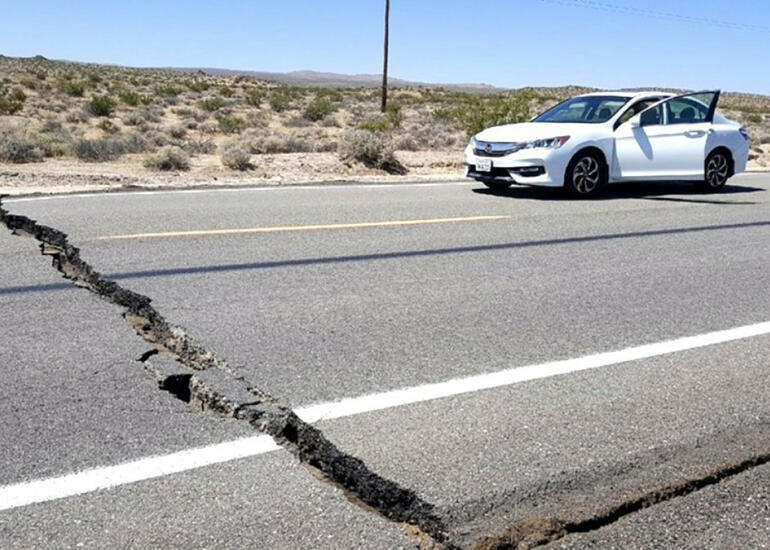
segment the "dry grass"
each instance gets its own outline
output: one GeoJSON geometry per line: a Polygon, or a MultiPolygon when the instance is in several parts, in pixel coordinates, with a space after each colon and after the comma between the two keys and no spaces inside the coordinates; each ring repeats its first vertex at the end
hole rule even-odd
{"type": "MultiPolygon", "coordinates": [[[[256,159],[241,162],[245,155],[338,152],[338,158],[388,171],[394,164],[373,159],[372,151],[399,152],[444,152],[450,160],[458,157],[470,134],[492,124],[525,120],[562,99],[588,89],[575,87],[522,89],[518,91],[482,94],[437,88],[393,88],[388,113],[380,114],[378,91],[366,88],[332,89],[286,86],[242,76],[226,76],[57,62],[40,58],[20,59],[0,57],[0,163],[28,162],[60,157],[93,163],[112,162],[130,153],[155,153],[172,146],[188,157],[212,157],[217,166],[243,167],[256,159]],[[237,159],[231,141],[237,139],[237,159]]],[[[752,161],[760,165],[770,165],[770,97],[735,93],[724,93],[720,110],[747,126],[752,137],[752,161]]]]}

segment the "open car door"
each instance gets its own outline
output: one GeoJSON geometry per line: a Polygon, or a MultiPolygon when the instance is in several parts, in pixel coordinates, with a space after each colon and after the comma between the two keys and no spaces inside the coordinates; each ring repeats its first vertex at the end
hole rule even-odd
{"type": "Polygon", "coordinates": [[[709,138],[713,132],[712,125],[720,90],[689,93],[669,98],[651,106],[615,129],[615,148],[612,170],[613,179],[647,179],[654,180],[677,179],[703,179],[705,154],[709,138]]]}

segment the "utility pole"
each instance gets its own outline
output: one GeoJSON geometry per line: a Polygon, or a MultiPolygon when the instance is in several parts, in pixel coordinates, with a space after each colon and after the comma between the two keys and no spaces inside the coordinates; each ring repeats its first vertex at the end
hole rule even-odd
{"type": "Polygon", "coordinates": [[[390,0],[385,0],[385,15],[384,38],[384,59],[382,79],[381,110],[382,113],[386,112],[387,104],[387,83],[388,61],[389,37],[389,22],[390,0]]]}

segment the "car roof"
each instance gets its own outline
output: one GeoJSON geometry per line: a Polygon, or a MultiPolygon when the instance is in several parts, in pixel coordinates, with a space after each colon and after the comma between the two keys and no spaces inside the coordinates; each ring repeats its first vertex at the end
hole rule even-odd
{"type": "Polygon", "coordinates": [[[670,97],[674,95],[673,93],[654,90],[635,91],[621,90],[610,90],[606,91],[594,92],[579,95],[574,97],[606,96],[609,95],[629,98],[633,98],[649,96],[655,96],[670,97]]]}

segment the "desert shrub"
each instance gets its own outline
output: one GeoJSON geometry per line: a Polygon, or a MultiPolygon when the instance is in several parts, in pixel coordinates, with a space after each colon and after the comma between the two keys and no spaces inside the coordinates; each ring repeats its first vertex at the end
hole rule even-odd
{"type": "Polygon", "coordinates": [[[36,90],[42,87],[41,83],[37,80],[33,79],[22,79],[20,82],[21,85],[31,90],[36,90]]]}
{"type": "Polygon", "coordinates": [[[220,132],[228,134],[239,133],[246,127],[246,121],[242,118],[233,115],[219,114],[216,117],[220,132]]]}
{"type": "Polygon", "coordinates": [[[146,139],[141,135],[137,133],[128,133],[122,135],[120,138],[115,140],[116,146],[122,153],[140,153],[145,152],[149,149],[150,145],[146,139]]]}
{"type": "Polygon", "coordinates": [[[362,121],[358,123],[358,129],[376,133],[383,133],[401,126],[403,119],[400,102],[392,101],[388,105],[384,114],[375,118],[362,121]]]}
{"type": "Polygon", "coordinates": [[[335,110],[334,106],[330,100],[324,97],[318,97],[307,105],[303,111],[302,116],[309,121],[317,122],[329,115],[335,110]]]}
{"type": "Polygon", "coordinates": [[[205,123],[199,125],[198,129],[201,133],[206,134],[215,134],[219,132],[219,126],[211,123],[205,123]]]}
{"type": "Polygon", "coordinates": [[[100,75],[96,73],[90,73],[87,77],[86,82],[89,87],[93,88],[97,87],[98,84],[102,82],[102,79],[100,75]]]}
{"type": "Polygon", "coordinates": [[[287,127],[296,128],[307,127],[313,124],[309,120],[301,116],[293,116],[283,121],[283,126],[287,127]]]}
{"type": "Polygon", "coordinates": [[[149,95],[144,94],[139,96],[139,102],[146,106],[154,103],[154,101],[153,97],[149,95]]]}
{"type": "Polygon", "coordinates": [[[86,110],[80,109],[76,109],[69,112],[65,115],[65,121],[74,124],[87,122],[90,118],[90,114],[86,110]]]}
{"type": "Polygon", "coordinates": [[[172,141],[168,135],[164,132],[156,128],[153,128],[144,133],[145,139],[150,143],[153,148],[161,147],[168,145],[172,141]]]}
{"type": "Polygon", "coordinates": [[[0,115],[13,115],[17,113],[23,109],[24,103],[20,101],[16,101],[9,98],[3,95],[0,95],[0,115]]]}
{"type": "Polygon", "coordinates": [[[119,93],[119,99],[124,103],[130,106],[138,106],[140,99],[140,95],[133,91],[124,91],[119,93]]]}
{"type": "Polygon", "coordinates": [[[62,131],[63,128],[61,123],[57,120],[53,119],[46,119],[39,130],[43,133],[51,133],[55,132],[62,131]]]}
{"type": "Polygon", "coordinates": [[[372,168],[381,169],[391,174],[404,174],[408,171],[396,158],[394,154],[394,145],[389,136],[365,131],[354,131],[346,133],[338,149],[340,158],[345,162],[359,161],[366,166],[372,168]]]}
{"type": "Polygon", "coordinates": [[[763,122],[763,119],[762,115],[758,114],[751,114],[746,117],[746,120],[748,123],[759,124],[763,122]]]}
{"type": "Polygon", "coordinates": [[[37,145],[45,157],[60,157],[72,153],[72,139],[68,132],[64,130],[42,134],[37,141],[37,145]]]}
{"type": "Polygon", "coordinates": [[[181,171],[188,170],[190,166],[187,154],[181,149],[177,147],[165,147],[156,153],[146,156],[143,162],[144,166],[149,169],[162,171],[181,170],[181,171]]]}
{"type": "Polygon", "coordinates": [[[452,116],[460,128],[466,135],[471,136],[489,127],[503,124],[523,122],[530,118],[529,95],[525,93],[512,93],[512,94],[488,96],[472,95],[464,96],[460,105],[454,109],[452,116]]]}
{"type": "Polygon", "coordinates": [[[246,114],[246,118],[247,126],[254,128],[265,128],[269,125],[270,121],[269,116],[262,112],[251,111],[246,114]]]}
{"type": "Polygon", "coordinates": [[[121,119],[124,124],[130,126],[137,126],[145,124],[146,122],[144,118],[141,113],[137,112],[130,112],[121,119]]]}
{"type": "Polygon", "coordinates": [[[334,127],[338,128],[341,127],[340,122],[336,116],[330,114],[324,118],[321,122],[321,126],[326,127],[334,127]]]}
{"type": "Polygon", "coordinates": [[[182,93],[182,88],[171,84],[163,84],[157,86],[154,88],[155,94],[159,96],[170,97],[174,97],[182,93]]]}
{"type": "Polygon", "coordinates": [[[186,140],[179,143],[178,145],[181,149],[190,154],[209,154],[214,153],[216,149],[216,145],[212,140],[204,139],[195,139],[191,140],[186,140]]]}
{"type": "Polygon", "coordinates": [[[226,98],[230,98],[234,96],[236,91],[232,88],[228,86],[222,86],[219,90],[220,95],[226,98]]]}
{"type": "Polygon", "coordinates": [[[57,83],[57,87],[59,91],[73,97],[83,97],[86,87],[86,82],[62,78],[57,83]]]}
{"type": "Polygon", "coordinates": [[[221,98],[217,97],[211,97],[203,99],[198,103],[201,109],[208,112],[212,112],[216,111],[224,106],[224,102],[221,98]]]}
{"type": "Polygon", "coordinates": [[[207,81],[203,80],[189,80],[184,83],[191,91],[200,93],[209,89],[211,85],[207,81]]]}
{"type": "Polygon", "coordinates": [[[19,164],[33,162],[40,162],[43,158],[43,153],[36,141],[32,139],[30,135],[19,130],[10,128],[0,130],[0,162],[14,163],[19,164]]]}
{"type": "Polygon", "coordinates": [[[465,140],[461,133],[453,127],[452,123],[445,121],[435,120],[431,122],[413,123],[400,131],[396,136],[396,149],[413,151],[422,150],[430,150],[446,148],[453,148],[462,144],[465,140]]]}
{"type": "Polygon", "coordinates": [[[382,133],[393,129],[389,121],[386,116],[382,116],[376,118],[365,120],[358,123],[358,129],[370,132],[377,133],[382,133]]]}
{"type": "Polygon", "coordinates": [[[96,126],[107,133],[115,133],[119,131],[119,129],[113,122],[108,119],[105,119],[100,121],[96,126]]]}
{"type": "Polygon", "coordinates": [[[237,144],[233,144],[225,147],[221,155],[221,161],[223,165],[231,169],[241,171],[249,170],[254,167],[250,160],[251,158],[251,154],[248,150],[237,144]]]}
{"type": "Polygon", "coordinates": [[[172,126],[169,130],[169,134],[176,139],[183,139],[187,133],[187,129],[183,126],[172,126]]]}
{"type": "Polygon", "coordinates": [[[260,107],[263,100],[266,94],[263,90],[259,89],[250,89],[246,94],[245,98],[245,102],[249,105],[253,107],[260,107]]]}
{"type": "Polygon", "coordinates": [[[78,159],[87,162],[103,162],[117,159],[124,151],[122,144],[115,140],[107,138],[103,139],[81,139],[76,140],[73,145],[73,152],[78,159]]]}
{"type": "Polygon", "coordinates": [[[312,143],[306,139],[291,135],[285,136],[254,134],[245,138],[244,143],[251,153],[256,154],[290,153],[303,152],[312,152],[314,148],[312,143]]]}
{"type": "Polygon", "coordinates": [[[317,143],[315,147],[315,152],[334,152],[338,150],[338,143],[335,141],[330,141],[322,141],[317,143]]]}
{"type": "Polygon", "coordinates": [[[301,89],[286,87],[272,89],[268,102],[273,112],[283,112],[292,109],[294,106],[294,101],[302,95],[301,89]]]}
{"type": "Polygon", "coordinates": [[[95,116],[102,117],[107,117],[111,116],[115,109],[116,103],[113,99],[106,95],[104,96],[93,96],[88,102],[86,107],[89,112],[95,116]]]}
{"type": "Polygon", "coordinates": [[[316,91],[316,98],[324,98],[331,102],[343,102],[344,98],[343,94],[339,90],[328,88],[321,88],[316,91]]]}

